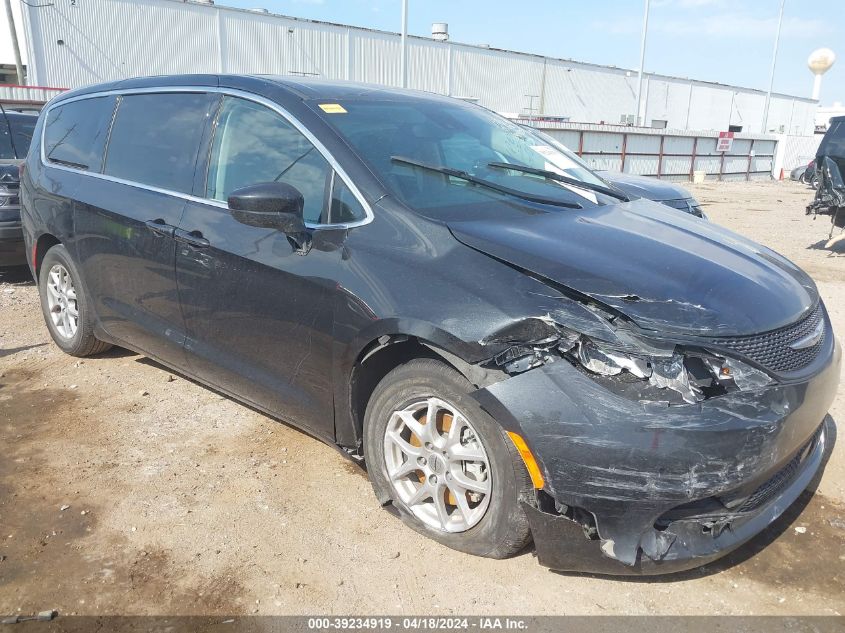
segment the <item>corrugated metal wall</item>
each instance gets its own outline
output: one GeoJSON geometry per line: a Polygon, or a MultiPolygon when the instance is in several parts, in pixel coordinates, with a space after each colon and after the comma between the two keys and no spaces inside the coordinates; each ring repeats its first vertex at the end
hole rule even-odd
{"type": "Polygon", "coordinates": [[[34,106],[40,109],[41,105],[61,92],[63,92],[59,89],[51,88],[43,88],[35,86],[24,87],[5,85],[0,85],[0,103],[9,106],[34,106]]]}
{"type": "Polygon", "coordinates": [[[802,136],[786,135],[782,140],[784,144],[783,167],[787,172],[798,166],[804,166],[814,159],[822,139],[824,135],[818,134],[810,137],[802,136]]]}
{"type": "MultiPolygon", "coordinates": [[[[133,76],[180,73],[258,73],[315,76],[397,86],[401,84],[400,39],[397,34],[289,18],[262,13],[173,0],[88,0],[25,5],[25,38],[30,61],[30,82],[42,85],[72,87],[133,76]]],[[[409,43],[409,85],[414,88],[478,100],[480,104],[504,113],[525,114],[533,102],[534,114],[562,117],[575,121],[619,123],[622,116],[636,114],[636,73],[622,69],[414,37],[409,43]]],[[[745,132],[761,132],[765,98],[763,92],[656,75],[646,75],[644,122],[665,121],[670,129],[725,130],[730,125],[741,125],[745,132]]],[[[814,101],[775,94],[771,105],[769,129],[794,134],[812,134],[814,101]]]]}
{"type": "Polygon", "coordinates": [[[206,6],[162,0],[144,0],[137,2],[125,2],[118,0],[97,0],[93,2],[62,2],[40,7],[26,4],[26,42],[31,62],[30,83],[47,86],[72,87],[127,77],[180,71],[201,73],[218,71],[220,55],[217,12],[206,6]]]}

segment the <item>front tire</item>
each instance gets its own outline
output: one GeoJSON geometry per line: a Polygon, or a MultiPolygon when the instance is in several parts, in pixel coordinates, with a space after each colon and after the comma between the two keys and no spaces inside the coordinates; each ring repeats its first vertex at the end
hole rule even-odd
{"type": "Polygon", "coordinates": [[[414,359],[391,371],[374,390],[365,414],[364,449],[369,475],[377,497],[392,504],[409,527],[453,549],[489,558],[503,558],[519,552],[531,541],[528,521],[518,502],[521,496],[534,493],[531,480],[519,454],[502,429],[468,394],[474,388],[463,376],[442,362],[432,359],[414,359]]]}
{"type": "Polygon", "coordinates": [[[94,335],[93,316],[89,300],[83,289],[79,272],[63,245],[59,244],[50,248],[43,258],[39,272],[38,284],[42,310],[47,327],[55,344],[67,354],[78,357],[83,357],[101,353],[109,349],[111,345],[97,339],[94,335]]]}

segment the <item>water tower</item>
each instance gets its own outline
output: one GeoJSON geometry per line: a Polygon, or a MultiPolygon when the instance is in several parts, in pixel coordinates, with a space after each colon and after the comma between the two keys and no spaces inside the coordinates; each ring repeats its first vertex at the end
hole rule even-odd
{"type": "Polygon", "coordinates": [[[836,59],[834,52],[828,48],[821,48],[812,52],[808,59],[808,66],[810,70],[815,76],[812,98],[818,101],[820,93],[822,75],[830,69],[834,63],[836,59]]]}

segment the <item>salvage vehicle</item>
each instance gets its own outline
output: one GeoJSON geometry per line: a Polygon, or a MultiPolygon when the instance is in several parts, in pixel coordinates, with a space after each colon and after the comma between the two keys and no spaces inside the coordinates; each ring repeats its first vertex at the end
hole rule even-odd
{"type": "Polygon", "coordinates": [[[416,531],[457,550],[497,559],[519,553],[533,538],[540,563],[555,569],[621,574],[667,573],[705,564],[746,542],[784,512],[822,469],[835,429],[827,413],[838,384],[841,355],[824,305],[811,278],[779,254],[715,225],[647,200],[631,200],[588,170],[571,177],[545,167],[561,158],[542,138],[477,105],[426,93],[291,77],[188,75],[124,80],[65,93],[50,101],[39,120],[22,183],[23,227],[47,327],[57,347],[76,357],[96,354],[115,344],[138,352],[338,447],[365,465],[379,502],[416,531]]]}
{"type": "Polygon", "coordinates": [[[845,239],[845,116],[832,118],[828,129],[817,150],[815,177],[817,181],[815,199],[807,206],[806,213],[814,216],[825,215],[831,217],[831,227],[825,248],[830,248],[845,239]],[[834,236],[834,230],[840,229],[839,235],[834,236]]]}
{"type": "Polygon", "coordinates": [[[6,108],[0,104],[0,266],[25,266],[27,259],[25,251],[21,226],[19,199],[19,168],[26,156],[37,120],[37,113],[21,112],[6,108]]]}
{"type": "Polygon", "coordinates": [[[644,198],[658,202],[675,209],[703,219],[709,219],[703,212],[700,204],[686,189],[672,182],[651,177],[606,170],[592,170],[583,159],[548,133],[523,125],[528,128],[558,150],[571,161],[572,165],[562,163],[558,165],[548,164],[546,168],[559,169],[566,173],[582,169],[593,172],[602,178],[607,185],[614,187],[624,193],[629,199],[644,198]]]}

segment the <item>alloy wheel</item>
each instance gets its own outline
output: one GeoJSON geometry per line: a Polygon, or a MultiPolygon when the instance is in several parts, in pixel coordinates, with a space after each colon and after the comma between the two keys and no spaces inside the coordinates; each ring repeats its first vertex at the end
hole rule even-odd
{"type": "Polygon", "coordinates": [[[79,312],[77,296],[72,277],[64,266],[56,263],[48,272],[47,286],[47,299],[49,314],[56,332],[65,339],[72,339],[77,332],[79,319],[79,312]]]}
{"type": "Polygon", "coordinates": [[[489,506],[493,483],[487,454],[478,434],[469,421],[456,407],[441,399],[432,397],[416,401],[401,410],[394,411],[387,425],[384,438],[384,457],[389,481],[401,500],[418,519],[430,527],[451,533],[464,532],[478,524],[489,506]]]}

